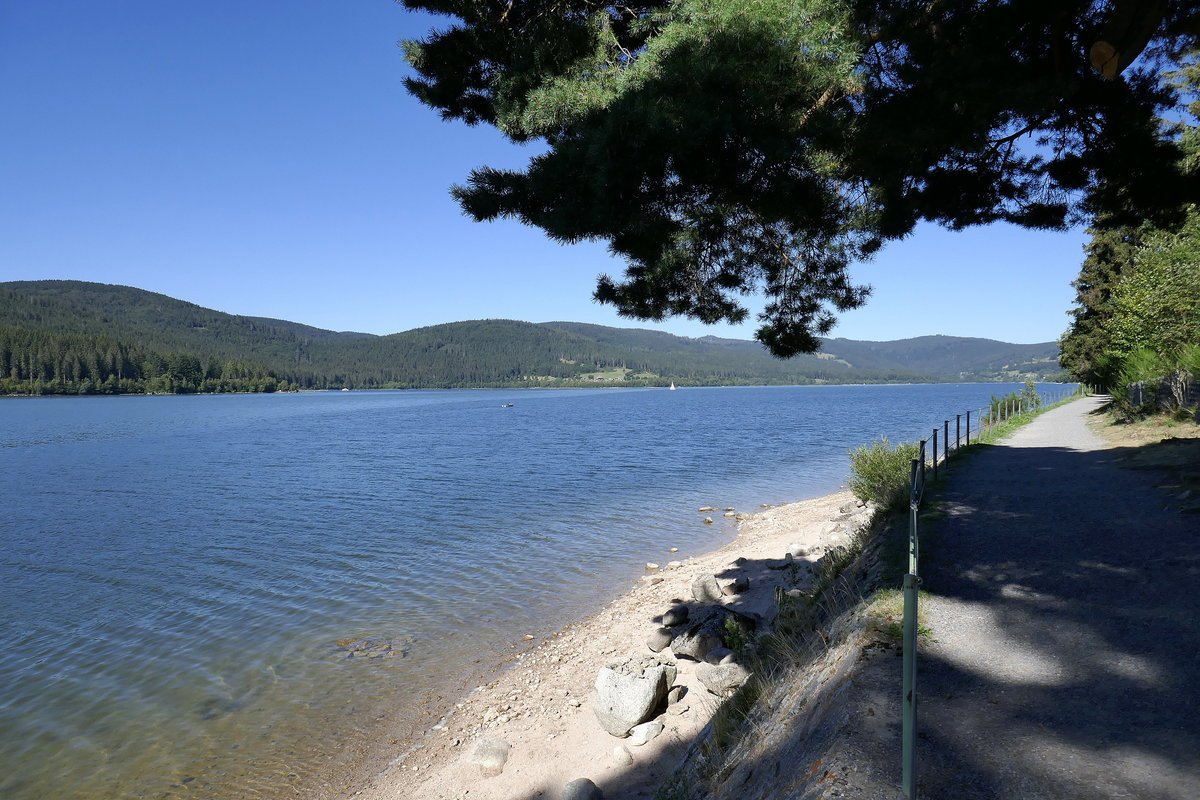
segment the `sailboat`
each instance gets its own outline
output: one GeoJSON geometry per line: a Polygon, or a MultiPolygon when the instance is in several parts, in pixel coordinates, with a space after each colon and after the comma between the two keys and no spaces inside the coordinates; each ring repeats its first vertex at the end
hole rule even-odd
{"type": "Polygon", "coordinates": [[[669,390],[674,391],[676,390],[676,385],[672,382],[671,381],[669,388],[669,390]]]}

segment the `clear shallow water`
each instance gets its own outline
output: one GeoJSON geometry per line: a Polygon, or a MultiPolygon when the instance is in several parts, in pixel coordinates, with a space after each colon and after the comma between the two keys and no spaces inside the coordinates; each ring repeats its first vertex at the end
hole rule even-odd
{"type": "Polygon", "coordinates": [[[847,449],[876,437],[914,440],[945,418],[1019,387],[992,385],[728,388],[668,390],[365,392],[230,396],[1,400],[0,413],[0,795],[6,798],[267,797],[321,796],[346,785],[346,775],[396,753],[377,746],[410,737],[434,724],[428,710],[459,695],[521,643],[522,633],[551,631],[628,588],[647,560],[662,561],[672,545],[684,556],[712,549],[734,535],[730,524],[703,525],[700,505],[752,508],[825,494],[845,482],[847,449]],[[357,638],[391,642],[405,657],[348,659],[337,642],[357,638]]]}

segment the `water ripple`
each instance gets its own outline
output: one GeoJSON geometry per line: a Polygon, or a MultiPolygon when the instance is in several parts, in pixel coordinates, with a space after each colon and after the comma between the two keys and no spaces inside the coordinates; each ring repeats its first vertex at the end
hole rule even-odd
{"type": "Polygon", "coordinates": [[[878,435],[910,439],[944,412],[978,406],[1006,386],[828,387],[662,391],[332,393],[283,396],[94,399],[2,402],[7,432],[0,446],[5,516],[0,529],[0,635],[8,646],[0,654],[0,795],[13,800],[208,796],[279,797],[318,791],[352,754],[378,737],[379,716],[466,688],[474,661],[509,650],[525,631],[555,628],[628,585],[649,555],[677,545],[683,553],[707,550],[733,534],[729,524],[704,526],[695,509],[705,505],[750,507],[824,493],[842,482],[848,448],[878,435]],[[394,642],[394,658],[350,659],[337,642],[359,638],[394,642]]]}

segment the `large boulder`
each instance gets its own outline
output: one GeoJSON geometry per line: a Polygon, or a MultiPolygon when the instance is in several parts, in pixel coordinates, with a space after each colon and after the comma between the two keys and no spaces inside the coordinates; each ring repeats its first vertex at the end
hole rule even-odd
{"type": "Polygon", "coordinates": [[[696,677],[711,693],[721,696],[728,696],[749,679],[750,673],[741,665],[735,662],[717,665],[706,663],[698,664],[696,671],[696,677]]]}
{"type": "Polygon", "coordinates": [[[631,657],[602,667],[596,679],[593,697],[593,710],[602,727],[613,736],[625,738],[633,727],[651,718],[662,703],[676,676],[675,665],[652,657],[631,657]]]}
{"type": "Polygon", "coordinates": [[[668,628],[682,624],[688,620],[689,616],[689,609],[687,605],[680,604],[674,606],[662,615],[662,625],[668,628]]]}
{"type": "Polygon", "coordinates": [[[750,590],[750,579],[746,576],[740,576],[734,579],[721,582],[721,589],[724,595],[729,596],[742,594],[750,590]]]}
{"type": "Polygon", "coordinates": [[[691,585],[691,590],[695,601],[703,603],[720,601],[723,596],[722,590],[715,576],[711,574],[696,575],[691,585]]]}
{"type": "Polygon", "coordinates": [[[724,643],[722,635],[697,628],[679,634],[671,641],[671,652],[677,658],[685,658],[696,661],[703,661],[710,651],[722,647],[724,643]]]}
{"type": "Polygon", "coordinates": [[[750,618],[719,605],[710,605],[695,610],[688,622],[672,629],[674,636],[671,643],[671,652],[677,658],[686,658],[697,661],[703,661],[710,650],[726,646],[725,636],[728,632],[728,626],[736,626],[741,632],[743,638],[749,638],[755,628],[755,623],[750,618]]]}
{"type": "Polygon", "coordinates": [[[709,651],[706,655],[705,660],[708,664],[718,665],[724,663],[729,663],[737,660],[734,652],[726,647],[719,647],[709,651]]]}
{"type": "Polygon", "coordinates": [[[668,628],[660,627],[650,634],[646,641],[647,646],[651,651],[656,653],[660,652],[668,646],[673,639],[673,634],[668,628]]]}

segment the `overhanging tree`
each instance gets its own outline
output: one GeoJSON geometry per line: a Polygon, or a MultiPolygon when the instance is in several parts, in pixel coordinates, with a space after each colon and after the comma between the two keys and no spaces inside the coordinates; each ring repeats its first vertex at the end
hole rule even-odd
{"type": "Polygon", "coordinates": [[[744,296],[761,291],[767,299],[757,336],[777,356],[814,351],[837,312],[863,304],[869,291],[850,282],[845,268],[926,220],[957,228],[1003,220],[1032,228],[1061,228],[1093,217],[1111,225],[1179,225],[1183,204],[1200,199],[1196,175],[1182,163],[1177,142],[1157,121],[1178,97],[1158,76],[1159,69],[1195,43],[1200,25],[1200,0],[1136,2],[913,0],[699,0],[619,5],[549,0],[404,0],[405,6],[454,17],[457,23],[404,46],[417,75],[407,81],[410,92],[448,118],[494,125],[514,141],[543,141],[547,147],[523,171],[478,168],[453,192],[467,212],[479,221],[508,216],[536,226],[558,241],[602,240],[627,264],[623,280],[601,275],[595,296],[628,316],[651,320],[679,314],[709,322],[745,320],[744,296]]]}
{"type": "MultiPolygon", "coordinates": [[[[1186,220],[1177,230],[1163,229],[1147,221],[1137,226],[1094,227],[1079,277],[1074,283],[1077,293],[1071,326],[1061,339],[1061,362],[1078,379],[1099,386],[1116,387],[1131,358],[1146,367],[1168,371],[1178,368],[1190,353],[1200,352],[1200,208],[1193,205],[1181,208],[1186,220]]],[[[1194,173],[1200,154],[1200,62],[1194,52],[1182,67],[1164,76],[1190,103],[1181,109],[1180,118],[1163,124],[1178,140],[1183,153],[1181,173],[1194,173]]]]}

